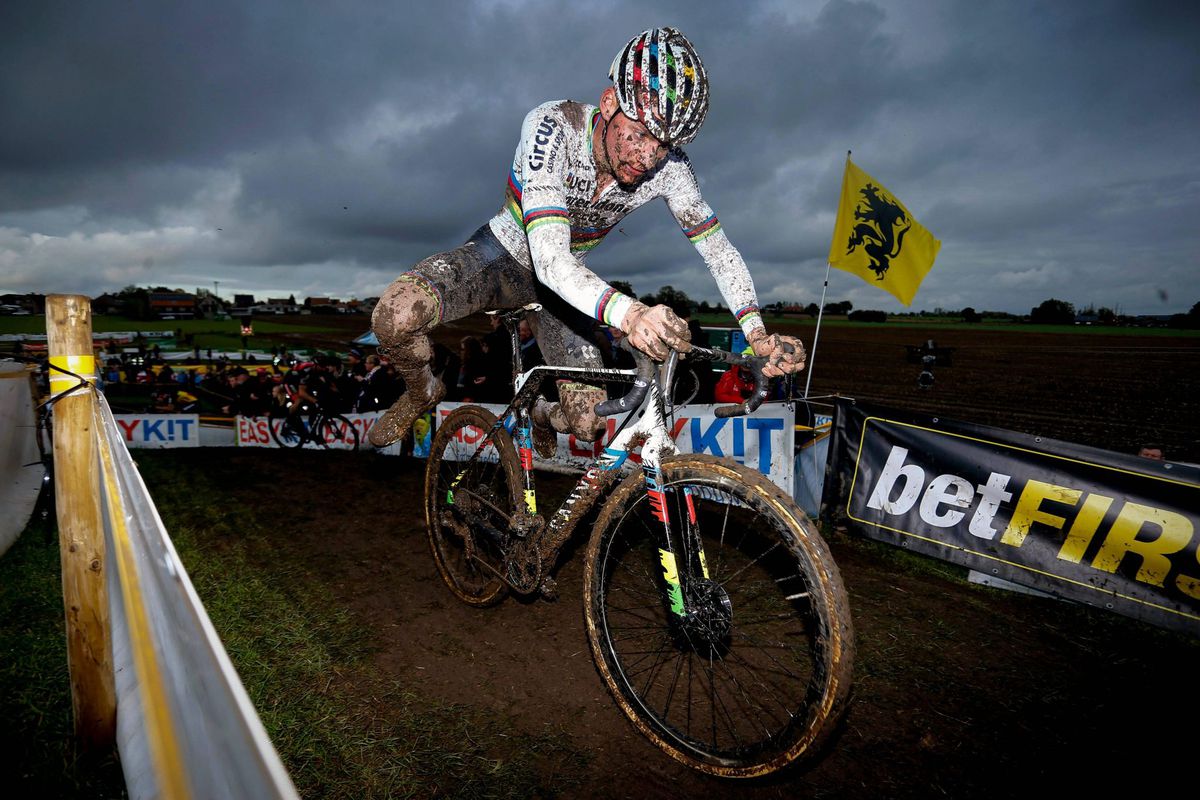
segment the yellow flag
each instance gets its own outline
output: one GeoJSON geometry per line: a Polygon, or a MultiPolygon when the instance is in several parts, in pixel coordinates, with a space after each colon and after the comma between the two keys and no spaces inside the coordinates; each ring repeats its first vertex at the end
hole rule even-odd
{"type": "Polygon", "coordinates": [[[922,281],[933,265],[941,244],[930,232],[918,223],[901,203],[877,182],[847,158],[838,211],[829,257],[831,266],[854,274],[894,296],[906,306],[910,305],[922,281]]]}

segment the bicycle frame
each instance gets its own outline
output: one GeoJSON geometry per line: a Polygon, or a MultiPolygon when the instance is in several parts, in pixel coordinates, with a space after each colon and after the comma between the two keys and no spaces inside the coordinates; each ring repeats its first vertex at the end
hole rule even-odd
{"type": "MultiPolygon", "coordinates": [[[[708,577],[700,540],[690,524],[684,529],[687,541],[672,543],[668,506],[663,493],[662,459],[678,452],[668,431],[663,386],[669,387],[678,356],[674,351],[662,368],[661,377],[650,381],[647,393],[640,404],[630,410],[625,424],[619,429],[610,445],[589,465],[569,495],[547,521],[537,516],[530,409],[544,381],[560,378],[590,381],[631,380],[637,374],[631,370],[539,366],[517,376],[515,398],[499,417],[494,428],[485,434],[469,460],[480,459],[490,440],[502,428],[513,429],[523,475],[523,507],[510,521],[510,528],[518,537],[527,538],[544,568],[550,569],[577,525],[600,498],[610,490],[622,474],[621,468],[636,448],[641,447],[641,466],[653,515],[664,524],[658,552],[663,568],[667,606],[679,617],[687,615],[675,551],[680,544],[688,555],[683,574],[708,577]]],[[[685,500],[691,522],[696,521],[694,508],[685,488],[685,500]]]]}

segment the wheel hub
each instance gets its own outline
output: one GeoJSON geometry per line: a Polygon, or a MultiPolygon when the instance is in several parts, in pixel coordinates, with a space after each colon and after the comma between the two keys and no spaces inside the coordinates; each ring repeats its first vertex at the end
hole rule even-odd
{"type": "Polygon", "coordinates": [[[686,638],[693,643],[700,641],[714,648],[727,642],[732,629],[732,605],[728,593],[720,584],[710,579],[705,578],[692,581],[689,587],[686,605],[688,611],[682,626],[686,638]]]}

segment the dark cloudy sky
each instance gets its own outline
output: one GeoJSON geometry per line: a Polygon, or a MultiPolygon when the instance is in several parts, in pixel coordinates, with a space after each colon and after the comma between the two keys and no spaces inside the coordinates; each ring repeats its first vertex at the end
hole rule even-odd
{"type": "MultiPolygon", "coordinates": [[[[370,297],[419,258],[459,243],[498,209],[522,117],[541,101],[564,98],[596,102],[613,55],[635,32],[672,23],[695,41],[711,75],[713,100],[707,124],[688,150],[708,200],[751,267],[762,302],[819,300],[846,149],[944,243],[913,308],[1027,310],[1049,296],[1138,314],[1179,312],[1200,300],[1200,3],[991,0],[693,2],[351,1],[64,2],[8,0],[0,5],[0,291],[99,293],[137,283],[277,295],[370,297]]],[[[698,299],[718,299],[713,281],[662,204],[635,211],[588,259],[593,270],[647,292],[669,283],[698,299]]],[[[850,275],[833,271],[829,299],[851,299],[856,307],[903,310],[897,301],[850,275]]]]}

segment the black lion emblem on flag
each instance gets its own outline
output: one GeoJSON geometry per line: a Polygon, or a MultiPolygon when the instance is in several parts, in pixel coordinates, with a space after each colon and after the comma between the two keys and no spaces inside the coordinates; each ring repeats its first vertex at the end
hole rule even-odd
{"type": "Polygon", "coordinates": [[[869,266],[876,274],[878,280],[882,280],[889,269],[891,260],[900,255],[904,236],[912,225],[903,209],[878,187],[868,183],[859,193],[864,197],[855,208],[855,219],[860,221],[854,228],[849,240],[847,254],[861,246],[872,262],[869,266]]]}

